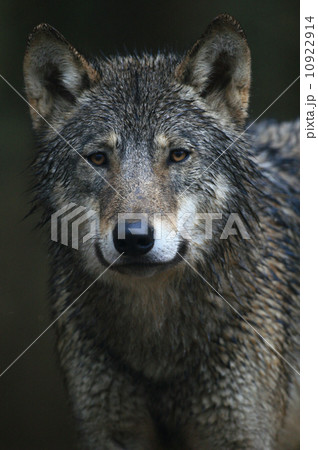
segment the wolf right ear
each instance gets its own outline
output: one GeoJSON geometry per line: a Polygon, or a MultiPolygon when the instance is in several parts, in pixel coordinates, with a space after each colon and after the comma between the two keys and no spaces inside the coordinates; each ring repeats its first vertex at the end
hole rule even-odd
{"type": "Polygon", "coordinates": [[[250,66],[250,51],[243,30],[235,19],[225,13],[214,19],[205,32],[188,53],[176,70],[176,78],[180,83],[192,86],[206,103],[212,109],[222,117],[243,126],[247,113],[251,73],[250,66]]]}
{"type": "Polygon", "coordinates": [[[77,98],[83,90],[87,89],[94,85],[99,79],[99,74],[66,40],[61,34],[48,24],[41,24],[34,29],[29,38],[23,65],[26,90],[28,100],[31,106],[30,109],[32,119],[35,128],[38,128],[42,121],[40,115],[47,120],[54,113],[62,114],[69,110],[76,102],[77,98]]]}

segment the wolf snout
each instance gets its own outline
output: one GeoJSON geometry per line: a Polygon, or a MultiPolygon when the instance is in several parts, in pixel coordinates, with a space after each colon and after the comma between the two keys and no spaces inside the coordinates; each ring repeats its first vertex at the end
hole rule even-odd
{"type": "Polygon", "coordinates": [[[119,253],[125,253],[125,255],[135,257],[143,255],[149,252],[153,247],[155,242],[154,235],[154,228],[149,225],[143,228],[141,221],[137,220],[138,221],[126,221],[121,227],[117,223],[113,231],[113,239],[114,245],[116,249],[119,253]]]}

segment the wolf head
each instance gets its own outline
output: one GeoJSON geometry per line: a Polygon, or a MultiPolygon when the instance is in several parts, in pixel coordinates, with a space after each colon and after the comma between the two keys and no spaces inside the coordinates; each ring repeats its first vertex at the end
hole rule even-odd
{"type": "Polygon", "coordinates": [[[243,32],[238,23],[229,15],[220,15],[213,21],[202,36],[183,58],[173,54],[130,56],[88,61],[75,50],[58,32],[48,25],[42,24],[35,28],[29,39],[24,65],[26,90],[39,150],[35,165],[37,181],[36,201],[44,205],[47,217],[71,202],[98,212],[99,220],[91,239],[77,252],[87,267],[97,273],[114,262],[111,269],[130,276],[150,276],[182,267],[184,257],[195,264],[209,253],[215,260],[224,261],[224,242],[219,238],[230,213],[246,214],[248,207],[246,192],[253,173],[247,148],[240,135],[247,114],[250,80],[250,52],[243,32]],[[214,229],[215,238],[206,234],[207,225],[211,228],[211,219],[217,218],[214,229]]]}

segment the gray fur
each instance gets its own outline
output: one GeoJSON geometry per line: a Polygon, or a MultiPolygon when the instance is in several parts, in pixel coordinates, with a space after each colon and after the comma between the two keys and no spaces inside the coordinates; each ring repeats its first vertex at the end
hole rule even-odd
{"type": "MultiPolygon", "coordinates": [[[[94,171],[55,133],[33,113],[33,121],[39,151],[34,165],[35,185],[34,206],[43,208],[43,225],[60,206],[71,202],[95,209],[101,216],[101,227],[92,242],[99,245],[107,263],[104,240],[120,212],[168,212],[175,216],[186,204],[194,205],[197,212],[223,213],[225,218],[217,222],[213,241],[202,240],[195,224],[192,239],[187,240],[184,258],[298,371],[298,218],[296,158],[299,129],[297,124],[261,123],[247,136],[240,137],[248,100],[249,74],[249,53],[243,32],[232,18],[221,15],[184,59],[174,54],[127,56],[87,62],[55,31],[45,25],[36,29],[30,39],[24,67],[28,99],[72,146],[84,157],[107,141],[108,166],[94,171]],[[225,240],[218,239],[230,212],[239,213],[251,237],[248,241],[234,235],[225,240]],[[167,163],[168,149],[185,146],[193,152],[189,161],[173,165],[167,163]],[[194,57],[198,48],[206,59],[204,69],[217,74],[219,82],[214,85],[211,77],[196,78],[198,61],[194,57]],[[71,90],[63,77],[66,63],[68,73],[79,73],[71,90]],[[244,64],[233,62],[232,51],[244,56],[244,64]],[[167,140],[166,149],[156,143],[159,135],[167,140]],[[208,55],[216,50],[222,56],[220,66],[217,58],[208,55]],[[50,52],[45,52],[46,40],[50,42],[50,52]],[[55,40],[58,44],[58,54],[53,51],[55,40]],[[228,65],[226,48],[231,49],[228,65]],[[119,195],[102,179],[105,177],[119,195]],[[227,81],[222,84],[222,69],[227,81]]],[[[297,448],[298,377],[288,364],[266,345],[262,340],[189,265],[179,258],[173,267],[144,276],[133,272],[124,274],[112,268],[88,290],[56,324],[58,354],[80,433],[80,441],[86,449],[256,449],[297,448]]],[[[50,241],[51,273],[49,296],[54,319],[106,269],[96,254],[92,243],[75,250],[50,241]]]]}

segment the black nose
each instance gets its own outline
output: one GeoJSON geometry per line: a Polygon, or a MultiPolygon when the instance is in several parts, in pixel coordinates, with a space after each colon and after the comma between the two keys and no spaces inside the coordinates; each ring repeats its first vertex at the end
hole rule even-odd
{"type": "Polygon", "coordinates": [[[149,226],[148,227],[145,234],[140,234],[141,225],[141,221],[135,221],[133,222],[125,221],[125,232],[123,238],[119,238],[118,233],[118,223],[113,232],[113,239],[114,245],[116,249],[119,253],[124,253],[128,256],[140,256],[145,254],[151,250],[154,245],[154,232],[153,227],[149,226]]]}

